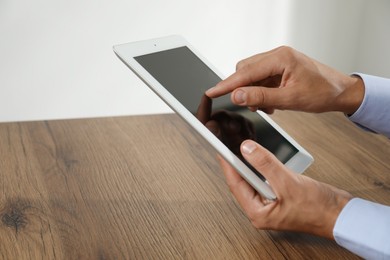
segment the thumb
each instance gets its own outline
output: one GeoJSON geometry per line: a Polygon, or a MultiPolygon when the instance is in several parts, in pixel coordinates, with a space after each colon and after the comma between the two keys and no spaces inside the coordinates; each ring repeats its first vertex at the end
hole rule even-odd
{"type": "Polygon", "coordinates": [[[283,107],[287,102],[286,98],[289,96],[285,92],[285,88],[271,88],[256,86],[254,87],[242,87],[237,89],[232,92],[231,99],[233,103],[239,105],[252,107],[267,108],[274,108],[283,109],[283,107]]]}
{"type": "Polygon", "coordinates": [[[276,192],[279,185],[284,182],[282,181],[292,173],[270,152],[260,145],[255,142],[251,140],[245,140],[241,145],[241,152],[245,159],[260,173],[268,180],[269,184],[273,187],[275,192],[276,192]]]}

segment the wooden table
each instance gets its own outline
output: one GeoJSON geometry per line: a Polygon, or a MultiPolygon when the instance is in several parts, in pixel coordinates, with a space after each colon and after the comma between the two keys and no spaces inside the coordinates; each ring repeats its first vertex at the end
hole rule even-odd
{"type": "MultiPolygon", "coordinates": [[[[215,152],[201,137],[196,134],[176,115],[145,116],[11,123],[0,123],[0,259],[251,259],[316,259],[320,258],[337,259],[357,258],[334,242],[304,234],[262,231],[254,229],[229,192],[222,173],[215,159],[215,152]]],[[[383,203],[390,204],[390,144],[387,138],[362,131],[339,114],[326,114],[316,115],[292,112],[278,112],[272,117],[315,157],[315,162],[304,174],[349,191],[354,195],[383,203]]]]}

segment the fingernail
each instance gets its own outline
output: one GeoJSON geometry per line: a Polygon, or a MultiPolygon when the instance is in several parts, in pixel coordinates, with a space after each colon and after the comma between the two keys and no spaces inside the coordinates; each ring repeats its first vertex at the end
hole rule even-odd
{"type": "Polygon", "coordinates": [[[237,90],[234,94],[234,99],[236,102],[240,104],[245,102],[246,100],[246,94],[245,92],[241,90],[237,90]]]}
{"type": "Polygon", "coordinates": [[[212,93],[216,88],[216,86],[212,87],[205,92],[206,95],[208,95],[212,93]]]}
{"type": "Polygon", "coordinates": [[[247,154],[251,154],[256,148],[256,144],[252,141],[248,141],[250,140],[246,141],[242,144],[242,149],[243,153],[247,154]]]}

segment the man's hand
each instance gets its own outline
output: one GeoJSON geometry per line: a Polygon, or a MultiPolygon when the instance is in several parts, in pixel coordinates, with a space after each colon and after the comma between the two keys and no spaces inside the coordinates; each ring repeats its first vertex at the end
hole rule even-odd
{"type": "Polygon", "coordinates": [[[225,161],[219,156],[220,163],[223,169],[229,188],[255,227],[260,229],[294,231],[308,233],[328,238],[333,239],[333,229],[337,218],[342,209],[352,197],[349,193],[338,189],[334,187],[314,180],[306,176],[295,174],[283,165],[274,155],[258,144],[250,140],[246,140],[241,146],[241,150],[243,157],[267,179],[277,197],[278,200],[270,202],[264,199],[225,161]]]}
{"type": "Polygon", "coordinates": [[[211,99],[232,92],[231,97],[233,103],[243,106],[247,106],[253,111],[260,109],[267,113],[272,113],[274,109],[284,109],[312,112],[340,111],[348,114],[352,114],[359,108],[364,96],[364,84],[360,78],[347,76],[325,65],[320,63],[289,47],[280,47],[268,52],[259,54],[244,60],[238,63],[236,72],[226,79],[207,91],[206,93],[211,99]]]}

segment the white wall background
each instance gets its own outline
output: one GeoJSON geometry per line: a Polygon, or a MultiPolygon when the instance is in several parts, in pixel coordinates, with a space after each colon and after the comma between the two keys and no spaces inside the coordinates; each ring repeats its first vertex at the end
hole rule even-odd
{"type": "Polygon", "coordinates": [[[250,55],[268,50],[283,44],[290,45],[325,63],[348,73],[357,70],[390,78],[390,14],[390,0],[330,0],[326,1],[314,0],[170,0],[79,0],[34,0],[0,0],[0,121],[9,121],[126,115],[170,112],[169,108],[142,83],[112,52],[112,45],[173,34],[181,34],[186,38],[226,76],[233,72],[237,61],[250,55]]]}

